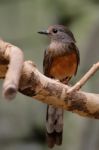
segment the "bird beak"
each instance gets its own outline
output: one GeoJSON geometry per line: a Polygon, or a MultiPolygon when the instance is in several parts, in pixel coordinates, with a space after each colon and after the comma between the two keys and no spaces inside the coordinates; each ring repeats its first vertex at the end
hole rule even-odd
{"type": "Polygon", "coordinates": [[[42,30],[44,31],[38,31],[39,34],[43,34],[48,35],[50,33],[46,30],[42,30]]]}

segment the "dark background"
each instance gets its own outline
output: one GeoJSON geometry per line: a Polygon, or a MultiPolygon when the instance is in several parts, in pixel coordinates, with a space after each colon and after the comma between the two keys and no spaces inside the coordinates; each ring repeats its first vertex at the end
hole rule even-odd
{"type": "MultiPolygon", "coordinates": [[[[73,84],[81,78],[91,66],[99,60],[99,0],[0,0],[0,37],[6,41],[10,42],[19,47],[24,51],[25,59],[35,61],[40,71],[42,71],[42,65],[44,49],[48,46],[49,41],[45,36],[41,36],[36,32],[42,29],[46,29],[49,25],[56,24],[62,24],[67,26],[71,29],[74,34],[80,51],[81,61],[77,76],[71,80],[71,84],[73,84]]],[[[0,150],[43,150],[43,149],[47,150],[48,148],[45,141],[45,119],[46,105],[44,104],[22,95],[23,94],[18,93],[17,97],[12,101],[8,101],[2,98],[2,92],[0,92],[1,97],[0,100],[0,150]]],[[[63,143],[61,147],[56,147],[53,149],[62,150],[99,150],[99,121],[92,119],[84,118],[77,115],[69,112],[65,112],[64,121],[64,128],[63,143]]],[[[99,71],[87,83],[83,88],[84,91],[99,93],[99,71]]],[[[1,91],[2,89],[2,80],[1,83],[1,91]]]]}

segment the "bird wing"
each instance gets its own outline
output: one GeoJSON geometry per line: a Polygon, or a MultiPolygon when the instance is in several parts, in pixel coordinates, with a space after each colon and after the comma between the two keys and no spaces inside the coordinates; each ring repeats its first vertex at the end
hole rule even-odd
{"type": "MultiPolygon", "coordinates": [[[[75,71],[75,75],[76,75],[78,67],[78,66],[80,63],[80,54],[78,49],[74,42],[69,42],[71,43],[68,43],[68,46],[65,46],[69,48],[68,49],[69,52],[74,51],[76,55],[77,61],[77,66],[75,71]]],[[[67,45],[67,44],[66,44],[66,45],[67,45]]]]}
{"type": "Polygon", "coordinates": [[[47,48],[44,53],[43,67],[44,76],[45,75],[49,77],[50,77],[49,70],[50,72],[50,69],[53,59],[52,55],[48,50],[47,48]]]}

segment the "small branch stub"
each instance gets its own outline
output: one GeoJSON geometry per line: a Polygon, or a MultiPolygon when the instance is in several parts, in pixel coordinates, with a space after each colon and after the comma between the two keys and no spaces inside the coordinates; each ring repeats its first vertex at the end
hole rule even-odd
{"type": "Polygon", "coordinates": [[[0,41],[0,54],[3,61],[3,63],[1,60],[1,64],[2,63],[6,65],[6,62],[9,62],[9,66],[5,76],[5,78],[3,86],[3,96],[7,99],[13,99],[16,95],[18,89],[20,77],[21,77],[21,73],[23,65],[24,60],[23,58],[23,54],[21,50],[15,46],[10,44],[11,43],[7,43],[1,40],[0,41]]]}

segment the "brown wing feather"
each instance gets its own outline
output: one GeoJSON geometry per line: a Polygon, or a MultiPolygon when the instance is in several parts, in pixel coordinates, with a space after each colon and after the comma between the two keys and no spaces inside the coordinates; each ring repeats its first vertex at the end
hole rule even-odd
{"type": "Polygon", "coordinates": [[[48,49],[46,49],[44,53],[43,67],[44,76],[45,75],[49,77],[50,77],[49,70],[50,72],[50,69],[53,59],[52,55],[48,52],[48,49]]]}
{"type": "Polygon", "coordinates": [[[80,56],[79,51],[76,45],[74,44],[76,43],[71,42],[73,43],[69,43],[68,48],[69,51],[73,51],[72,50],[75,52],[77,59],[77,65],[76,69],[75,74],[76,75],[78,67],[78,66],[80,63],[80,56]]]}

